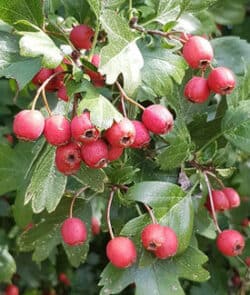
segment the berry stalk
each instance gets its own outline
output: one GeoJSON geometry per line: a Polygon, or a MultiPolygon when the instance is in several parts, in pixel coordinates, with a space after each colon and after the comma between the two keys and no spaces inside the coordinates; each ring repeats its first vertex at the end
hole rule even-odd
{"type": "Polygon", "coordinates": [[[110,214],[111,206],[116,189],[113,187],[110,194],[107,207],[106,216],[107,223],[109,232],[112,240],[115,236],[114,235],[110,219],[110,214]]]}

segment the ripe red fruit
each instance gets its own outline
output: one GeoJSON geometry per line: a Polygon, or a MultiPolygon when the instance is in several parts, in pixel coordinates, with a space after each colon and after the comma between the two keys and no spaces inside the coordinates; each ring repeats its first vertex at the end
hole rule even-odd
{"type": "Polygon", "coordinates": [[[65,285],[66,286],[70,286],[70,281],[66,274],[64,273],[60,273],[58,277],[59,281],[65,285]]]}
{"type": "Polygon", "coordinates": [[[210,94],[210,90],[208,86],[207,79],[206,79],[202,77],[193,77],[186,85],[184,89],[184,94],[187,99],[193,102],[197,103],[201,103],[205,102],[208,98],[210,94]]]}
{"type": "Polygon", "coordinates": [[[143,112],[142,117],[142,121],[146,128],[150,131],[156,134],[165,134],[171,131],[173,127],[174,122],[172,114],[163,106],[158,104],[154,104],[146,108],[143,112]]]}
{"type": "Polygon", "coordinates": [[[97,140],[100,134],[99,130],[93,125],[90,119],[90,114],[89,112],[85,112],[80,115],[73,118],[71,124],[71,130],[73,138],[77,141],[83,142],[86,143],[90,142],[95,141],[97,140]]]}
{"type": "Polygon", "coordinates": [[[120,122],[116,122],[106,131],[105,136],[109,143],[114,146],[117,147],[124,148],[130,146],[134,142],[136,134],[136,131],[134,125],[131,120],[127,118],[123,118],[120,122]]]}
{"type": "Polygon", "coordinates": [[[87,165],[92,168],[101,168],[106,166],[108,161],[108,147],[106,143],[101,139],[96,140],[98,141],[91,142],[82,146],[81,151],[81,155],[82,159],[85,163],[87,165]]]}
{"type": "Polygon", "coordinates": [[[244,218],[241,223],[243,227],[247,227],[250,226],[250,219],[248,218],[244,218]]]}
{"type": "Polygon", "coordinates": [[[245,262],[248,267],[250,267],[250,257],[249,256],[245,258],[245,262]]]}
{"type": "MultiPolygon", "coordinates": [[[[212,197],[215,211],[221,211],[228,210],[230,207],[229,201],[228,200],[224,193],[220,190],[212,190],[212,197]]],[[[207,197],[206,207],[207,207],[210,212],[211,212],[211,206],[209,197],[207,197]]]]}
{"type": "Polygon", "coordinates": [[[59,146],[68,143],[71,137],[70,123],[64,116],[60,115],[54,115],[48,118],[47,118],[45,122],[44,135],[47,141],[48,142],[52,145],[59,146]]]}
{"type": "Polygon", "coordinates": [[[136,249],[134,244],[129,238],[125,237],[116,237],[114,238],[108,242],[106,249],[106,254],[110,262],[115,266],[119,268],[126,268],[132,265],[136,260],[137,255],[136,253],[136,249]]]}
{"type": "Polygon", "coordinates": [[[175,233],[171,228],[166,226],[162,226],[158,224],[148,224],[143,230],[141,234],[141,238],[143,246],[149,251],[154,252],[155,256],[161,259],[165,259],[167,258],[175,255],[177,251],[178,247],[178,241],[177,237],[175,233]]]}
{"type": "Polygon", "coordinates": [[[92,39],[94,35],[94,31],[89,27],[85,25],[79,25],[75,27],[74,27],[71,32],[69,38],[73,45],[78,49],[90,49],[92,46],[92,39]]]}
{"type": "Polygon", "coordinates": [[[16,115],[14,119],[13,126],[13,131],[18,138],[24,140],[32,141],[38,139],[42,133],[44,129],[45,124],[45,120],[41,112],[37,110],[23,110],[16,115]]]}
{"type": "Polygon", "coordinates": [[[240,204],[240,197],[238,193],[232,188],[226,187],[228,188],[224,188],[222,191],[225,195],[229,202],[229,207],[232,208],[238,207],[240,204]]]}
{"type": "Polygon", "coordinates": [[[132,122],[135,128],[136,132],[136,134],[135,139],[133,143],[130,147],[134,148],[138,148],[139,149],[144,147],[147,146],[150,141],[150,135],[147,129],[142,122],[135,120],[132,121],[132,122]]]}
{"type": "Polygon", "coordinates": [[[220,233],[217,238],[216,244],[218,249],[223,255],[228,256],[236,256],[241,254],[245,246],[245,243],[244,238],[238,231],[228,229],[230,230],[225,230],[220,233]]]}
{"type": "Polygon", "coordinates": [[[73,217],[71,218],[67,218],[63,223],[61,229],[61,233],[63,241],[67,244],[71,246],[74,246],[79,245],[85,242],[87,238],[87,231],[85,223],[80,219],[78,218],[73,217]]]}
{"type": "Polygon", "coordinates": [[[7,286],[5,290],[5,295],[19,295],[19,291],[18,287],[12,284],[11,284],[7,286]]]}
{"type": "Polygon", "coordinates": [[[232,283],[234,286],[235,287],[239,287],[242,283],[240,276],[238,274],[234,274],[234,275],[231,279],[232,283]]]}
{"type": "Polygon", "coordinates": [[[224,67],[217,67],[211,71],[208,77],[208,85],[210,89],[211,90],[216,93],[224,95],[229,94],[232,92],[235,87],[236,82],[235,79],[233,72],[229,69],[224,67]]]}
{"type": "Polygon", "coordinates": [[[66,102],[68,102],[69,98],[69,96],[67,94],[67,90],[65,86],[64,84],[61,88],[60,87],[57,93],[57,97],[62,100],[66,102]]]}
{"type": "Polygon", "coordinates": [[[43,82],[49,78],[54,72],[53,73],[53,69],[41,68],[39,72],[33,77],[32,81],[34,84],[39,86],[39,85],[43,84],[43,82]]]}
{"type": "MultiPolygon", "coordinates": [[[[86,74],[88,74],[91,80],[95,87],[103,87],[105,84],[105,79],[99,72],[95,72],[91,70],[87,69],[85,70],[86,74]]],[[[100,63],[100,56],[98,54],[94,54],[91,60],[91,62],[94,66],[98,68],[100,63]]]]}
{"type": "Polygon", "coordinates": [[[184,44],[183,49],[183,56],[184,58],[191,68],[197,69],[200,68],[206,68],[210,63],[213,59],[214,55],[213,53],[213,49],[209,41],[202,37],[198,36],[193,36],[184,44]]]}
{"type": "Polygon", "coordinates": [[[63,146],[57,147],[56,152],[55,161],[57,169],[62,173],[66,175],[70,175],[75,173],[80,169],[81,163],[81,159],[80,148],[76,143],[72,142],[68,144],[63,146]]]}
{"type": "Polygon", "coordinates": [[[124,148],[116,147],[115,147],[111,145],[109,145],[108,148],[108,160],[110,161],[114,161],[121,157],[122,153],[123,155],[124,148]]]}
{"type": "Polygon", "coordinates": [[[93,235],[97,235],[99,234],[101,230],[100,223],[99,219],[96,217],[92,217],[91,220],[91,230],[93,235]]]}

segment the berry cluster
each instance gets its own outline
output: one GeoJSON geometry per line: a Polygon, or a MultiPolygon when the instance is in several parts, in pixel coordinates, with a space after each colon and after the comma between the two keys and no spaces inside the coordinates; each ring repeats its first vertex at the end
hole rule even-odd
{"type": "Polygon", "coordinates": [[[189,101],[197,103],[201,103],[205,102],[208,98],[211,92],[223,95],[230,94],[233,90],[236,84],[234,75],[231,70],[225,67],[221,67],[213,68],[208,75],[208,78],[204,78],[204,73],[209,65],[211,68],[211,63],[214,57],[213,49],[209,41],[203,37],[197,36],[187,36],[187,40],[183,47],[183,56],[189,66],[193,69],[201,69],[202,73],[202,77],[194,76],[186,85],[184,89],[184,95],[189,101]]]}

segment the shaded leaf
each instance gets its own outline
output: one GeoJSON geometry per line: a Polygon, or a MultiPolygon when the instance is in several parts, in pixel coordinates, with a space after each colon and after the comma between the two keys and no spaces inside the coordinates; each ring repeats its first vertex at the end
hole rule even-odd
{"type": "Polygon", "coordinates": [[[10,283],[13,275],[16,271],[16,266],[14,258],[11,255],[8,250],[7,246],[0,245],[0,282],[10,283]]]}

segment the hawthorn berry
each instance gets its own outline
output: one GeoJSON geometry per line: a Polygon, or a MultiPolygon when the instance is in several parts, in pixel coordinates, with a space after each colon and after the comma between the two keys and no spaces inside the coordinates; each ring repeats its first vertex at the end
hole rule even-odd
{"type": "Polygon", "coordinates": [[[5,290],[5,295],[19,295],[19,291],[18,287],[13,284],[11,284],[7,286],[5,290]]]}
{"type": "Polygon", "coordinates": [[[243,227],[247,227],[250,226],[250,218],[244,218],[241,223],[241,224],[243,227]]]}
{"type": "Polygon", "coordinates": [[[89,112],[85,112],[80,115],[73,118],[71,124],[71,130],[73,138],[77,141],[79,141],[85,143],[91,142],[97,140],[100,134],[99,130],[93,125],[90,119],[90,114],[89,112]]]}
{"type": "Polygon", "coordinates": [[[121,157],[122,153],[123,155],[124,148],[117,147],[110,145],[108,145],[108,161],[114,161],[121,157]]]}
{"type": "Polygon", "coordinates": [[[64,273],[60,273],[58,277],[59,281],[65,285],[66,286],[70,286],[70,281],[66,274],[64,273]]]}
{"type": "Polygon", "coordinates": [[[225,195],[229,202],[229,207],[232,208],[238,207],[240,204],[240,197],[238,193],[232,188],[227,187],[222,190],[222,191],[225,195]]]}
{"type": "MultiPolygon", "coordinates": [[[[221,211],[228,210],[230,207],[229,201],[228,200],[224,193],[220,190],[212,190],[212,197],[215,211],[221,211]]],[[[210,199],[208,196],[207,199],[206,205],[207,209],[211,212],[211,208],[210,199]]]]}
{"type": "Polygon", "coordinates": [[[57,169],[62,173],[66,175],[70,175],[75,173],[80,169],[81,163],[81,157],[80,148],[77,143],[72,142],[62,146],[57,147],[56,151],[55,162],[57,169]]]}
{"type": "Polygon", "coordinates": [[[224,95],[229,94],[232,92],[235,87],[236,82],[235,79],[233,72],[229,69],[225,67],[217,67],[211,71],[208,77],[208,85],[211,91],[215,93],[224,95]]]}
{"type": "Polygon", "coordinates": [[[57,97],[62,100],[66,102],[70,101],[69,100],[69,96],[67,94],[67,90],[65,85],[64,85],[58,89],[57,93],[57,97]]]}
{"type": "Polygon", "coordinates": [[[71,135],[70,122],[62,115],[54,115],[46,119],[45,124],[44,131],[44,135],[47,141],[48,142],[52,145],[58,146],[63,145],[68,143],[71,137],[71,135]]]}
{"type": "Polygon", "coordinates": [[[106,250],[106,254],[110,262],[115,266],[119,268],[126,268],[132,265],[136,260],[137,255],[136,253],[136,249],[134,244],[129,238],[119,236],[121,237],[116,237],[110,240],[107,245],[106,250]]]}
{"type": "Polygon", "coordinates": [[[71,31],[69,36],[70,40],[74,46],[78,49],[85,49],[89,50],[92,46],[92,39],[94,35],[94,31],[89,26],[85,25],[82,24],[82,25],[75,26],[71,31]]]}
{"type": "Polygon", "coordinates": [[[17,137],[18,138],[23,140],[32,141],[33,141],[39,138],[42,133],[43,133],[45,125],[45,120],[41,112],[37,110],[22,110],[15,116],[13,124],[13,131],[17,137]]]}
{"type": "Polygon", "coordinates": [[[32,81],[34,84],[38,86],[42,84],[54,73],[53,69],[43,68],[41,68],[39,72],[33,77],[32,81]]]}
{"type": "Polygon", "coordinates": [[[143,112],[142,117],[142,121],[145,127],[150,131],[156,134],[165,134],[171,131],[173,127],[174,123],[173,117],[169,110],[163,106],[158,104],[154,104],[146,108],[143,112]]]}
{"type": "Polygon", "coordinates": [[[63,223],[61,229],[61,233],[63,241],[67,244],[71,246],[74,246],[82,244],[86,241],[87,237],[87,229],[85,224],[81,219],[74,217],[70,217],[72,218],[67,218],[63,223]]]}
{"type": "Polygon", "coordinates": [[[161,224],[148,224],[143,230],[141,234],[141,237],[142,243],[145,249],[154,253],[157,258],[164,259],[173,256],[176,254],[178,247],[178,240],[176,235],[174,231],[169,227],[160,225],[161,224]]]}
{"type": "Polygon", "coordinates": [[[206,79],[202,77],[193,77],[186,85],[184,89],[184,94],[186,98],[190,101],[197,103],[201,103],[205,102],[208,98],[210,94],[210,90],[208,86],[207,79],[206,79]]]}
{"type": "Polygon", "coordinates": [[[106,166],[108,161],[108,147],[105,141],[101,139],[96,140],[98,141],[91,142],[83,145],[81,149],[81,157],[85,164],[92,168],[102,168],[106,166]]]}
{"type": "Polygon", "coordinates": [[[232,283],[234,287],[238,287],[241,286],[242,282],[240,277],[236,272],[231,279],[232,283]]]}
{"type": "MultiPolygon", "coordinates": [[[[98,72],[93,71],[88,69],[85,70],[86,73],[90,78],[95,87],[103,87],[105,84],[105,78],[98,72]]],[[[94,66],[98,68],[100,63],[100,56],[98,54],[94,54],[91,60],[91,62],[94,66]]]]}
{"type": "Polygon", "coordinates": [[[245,246],[245,243],[244,238],[238,231],[229,229],[221,232],[217,237],[216,244],[219,251],[226,256],[236,256],[241,254],[245,246]]]}
{"type": "Polygon", "coordinates": [[[93,216],[91,219],[91,230],[93,235],[98,235],[100,232],[101,231],[100,222],[98,218],[93,216]]]}
{"type": "Polygon", "coordinates": [[[148,145],[150,141],[150,135],[147,129],[142,122],[135,120],[132,121],[132,122],[135,128],[136,133],[134,142],[133,143],[130,147],[134,148],[138,148],[139,149],[144,147],[148,145]]]}
{"type": "Polygon", "coordinates": [[[124,148],[128,147],[133,144],[134,140],[135,140],[136,132],[134,125],[131,120],[127,118],[123,118],[120,122],[115,122],[105,133],[105,137],[111,145],[115,146],[116,147],[124,148]]]}
{"type": "Polygon", "coordinates": [[[248,267],[250,267],[250,256],[249,256],[245,258],[245,262],[248,267]]]}
{"type": "Polygon", "coordinates": [[[214,56],[213,49],[209,41],[202,37],[198,36],[192,36],[194,37],[190,37],[183,47],[183,56],[186,61],[190,67],[196,69],[201,68],[205,68],[210,64],[213,59],[214,56]]]}

